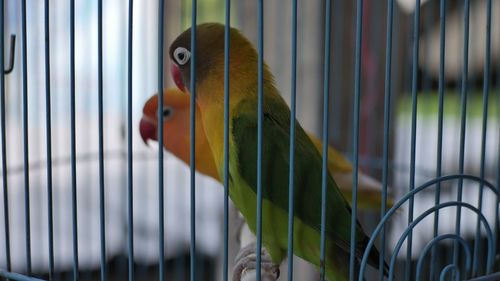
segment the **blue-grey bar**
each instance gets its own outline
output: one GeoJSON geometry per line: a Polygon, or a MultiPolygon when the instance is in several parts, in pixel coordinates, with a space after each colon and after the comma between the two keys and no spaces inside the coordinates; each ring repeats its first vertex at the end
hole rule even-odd
{"type": "Polygon", "coordinates": [[[352,200],[352,207],[350,245],[350,256],[349,277],[350,281],[354,281],[355,271],[356,236],[357,218],[357,203],[358,181],[358,168],[359,136],[360,119],[361,79],[361,65],[362,61],[361,58],[362,54],[361,50],[362,46],[362,30],[363,4],[363,0],[357,0],[356,23],[356,38],[355,61],[354,99],[353,130],[353,177],[352,200]]]}
{"type": "Polygon", "coordinates": [[[190,230],[190,280],[195,281],[196,277],[196,213],[195,204],[196,200],[195,185],[195,140],[196,100],[196,56],[197,52],[196,43],[197,7],[197,0],[192,0],[192,21],[191,44],[191,51],[192,51],[190,71],[190,91],[191,95],[190,104],[190,230]]]}
{"type": "MultiPolygon", "coordinates": [[[[418,70],[419,44],[420,10],[420,0],[416,0],[415,14],[414,17],[413,32],[412,77],[412,101],[411,134],[410,170],[409,191],[412,191],[415,187],[415,166],[416,142],[417,110],[418,70]]],[[[408,236],[407,245],[407,253],[405,265],[405,280],[410,280],[411,272],[412,235],[411,231],[408,236]]],[[[408,215],[408,225],[413,221],[414,201],[414,197],[413,196],[409,198],[408,215]]]]}
{"type": "Polygon", "coordinates": [[[52,141],[51,118],[51,97],[50,74],[50,35],[49,20],[50,16],[49,11],[49,0],[44,0],[44,24],[45,46],[45,72],[46,100],[46,137],[47,159],[47,186],[48,230],[48,243],[49,273],[49,280],[53,280],[54,276],[54,258],[53,223],[53,204],[52,181],[52,141]]]}
{"type": "Polygon", "coordinates": [[[98,74],[98,119],[99,165],[99,197],[100,219],[100,277],[101,281],[106,280],[106,248],[105,207],[105,182],[104,175],[105,177],[104,168],[104,140],[103,109],[103,34],[102,30],[103,20],[103,13],[102,15],[103,5],[102,0],[98,0],[98,74]]]}
{"type": "MultiPolygon", "coordinates": [[[[462,72],[461,95],[461,124],[460,135],[459,158],[459,173],[463,175],[464,171],[465,145],[466,122],[467,102],[468,74],[468,62],[469,40],[469,26],[470,4],[470,0],[464,0],[464,23],[463,52],[463,65],[462,72]]],[[[455,230],[456,234],[460,236],[461,218],[461,207],[458,205],[456,215],[456,226],[455,230]]],[[[462,203],[463,179],[459,178],[458,183],[457,201],[462,203]]],[[[453,263],[458,264],[459,255],[458,244],[454,242],[453,253],[453,263]]]]}
{"type": "Polygon", "coordinates": [[[467,280],[469,281],[495,281],[500,280],[500,272],[499,272],[489,275],[479,277],[477,278],[467,280]]]}
{"type": "Polygon", "coordinates": [[[330,64],[331,14],[331,0],[325,0],[325,30],[324,37],[325,43],[324,47],[323,78],[323,136],[322,159],[322,170],[321,221],[320,246],[320,280],[325,281],[326,263],[325,261],[326,253],[326,196],[328,173],[327,167],[328,159],[328,142],[329,138],[328,134],[329,118],[329,108],[330,64]]]}
{"type": "MultiPolygon", "coordinates": [[[[494,219],[494,235],[495,241],[493,249],[493,253],[497,253],[498,244],[499,226],[499,212],[495,212],[494,219]]],[[[500,193],[500,153],[497,153],[497,182],[496,180],[497,193],[500,193]]],[[[500,108],[500,89],[498,93],[497,91],[497,108],[500,108]]],[[[498,206],[500,203],[500,196],[496,196],[496,202],[495,206],[498,206]]],[[[499,82],[500,84],[500,70],[497,74],[497,86],[499,82]]],[[[500,110],[497,110],[497,120],[500,120],[500,110]]],[[[500,141],[500,129],[499,127],[497,134],[498,132],[498,138],[500,141]]]]}
{"type": "MultiPolygon", "coordinates": [[[[489,97],[491,53],[491,30],[492,0],[487,0],[486,35],[485,58],[483,80],[483,109],[482,132],[481,152],[480,169],[480,178],[484,179],[485,177],[486,142],[487,134],[488,109],[489,97]]],[[[478,265],[478,260],[481,255],[481,238],[480,234],[481,227],[479,219],[478,219],[476,227],[476,233],[475,237],[473,261],[472,276],[477,276],[479,264],[478,265]]],[[[482,212],[483,190],[483,185],[480,183],[480,188],[478,202],[478,209],[482,212]]]]}
{"type": "Polygon", "coordinates": [[[16,36],[15,34],[11,34],[10,39],[10,52],[9,63],[8,67],[4,69],[4,74],[6,75],[12,72],[14,67],[15,57],[15,46],[16,36]]]}
{"type": "MultiPolygon", "coordinates": [[[[5,245],[6,267],[9,272],[11,269],[10,240],[10,234],[8,189],[8,178],[7,155],[6,135],[5,106],[5,75],[3,71],[0,74],[0,111],[1,133],[2,172],[3,197],[4,217],[5,245]]],[[[0,64],[3,68],[4,62],[4,1],[0,0],[0,64]]]]}
{"type": "Polygon", "coordinates": [[[0,269],[0,277],[3,277],[9,279],[7,280],[24,281],[45,281],[42,279],[40,279],[23,275],[17,273],[6,271],[0,269]]]}
{"type": "MultiPolygon", "coordinates": [[[[444,81],[445,69],[445,46],[446,42],[445,38],[446,30],[446,0],[440,0],[440,55],[439,78],[439,86],[438,93],[439,91],[438,104],[438,131],[437,148],[436,171],[436,177],[441,177],[442,171],[443,126],[444,96],[445,83],[444,81]]],[[[430,280],[434,280],[436,261],[436,255],[437,247],[432,247],[429,276],[430,280]]],[[[439,210],[437,210],[434,215],[433,238],[437,237],[439,232],[439,210]]],[[[441,186],[441,182],[437,182],[435,193],[435,205],[440,204],[441,186]]]]}
{"type": "MultiPolygon", "coordinates": [[[[499,229],[499,212],[493,212],[495,213],[494,218],[494,236],[495,240],[493,252],[495,253],[497,252],[498,244],[499,243],[495,241],[498,241],[499,229]]],[[[500,153],[497,153],[497,171],[496,175],[497,175],[496,183],[497,188],[497,192],[500,193],[500,153]]],[[[497,71],[496,80],[496,84],[498,89],[496,93],[497,99],[497,108],[500,108],[500,71],[497,71]]],[[[496,196],[496,205],[497,207],[500,203],[500,196],[496,196]]],[[[500,120],[500,110],[495,111],[497,112],[497,120],[500,120]]],[[[500,128],[498,128],[498,135],[497,137],[500,141],[500,128]]]]}
{"type": "Polygon", "coordinates": [[[72,203],[72,220],[73,242],[73,280],[76,281],[79,279],[78,249],[78,231],[77,208],[77,190],[76,167],[76,144],[75,99],[75,4],[75,0],[71,0],[70,3],[70,116],[71,127],[70,130],[71,170],[72,203]]]}
{"type": "Polygon", "coordinates": [[[262,237],[262,165],[263,155],[262,151],[263,133],[263,97],[263,67],[264,49],[263,45],[264,39],[264,32],[263,28],[264,22],[263,0],[258,0],[258,110],[257,143],[258,141],[257,154],[257,222],[256,231],[257,229],[256,238],[256,281],[261,281],[261,259],[262,237]]]}
{"type": "Polygon", "coordinates": [[[28,132],[28,85],[27,62],[27,38],[26,15],[26,0],[22,0],[22,59],[22,73],[23,95],[23,148],[24,170],[24,180],[25,202],[25,231],[26,263],[26,271],[28,275],[31,275],[31,240],[30,217],[30,212],[29,169],[29,155],[28,132]]]}
{"type": "MultiPolygon", "coordinates": [[[[159,222],[159,280],[163,281],[165,273],[164,256],[164,169],[163,158],[164,160],[163,147],[164,137],[163,126],[158,126],[158,178],[159,222]]],[[[164,99],[163,94],[164,58],[163,52],[164,50],[164,0],[159,0],[158,5],[159,5],[158,14],[158,90],[159,100],[157,112],[157,120],[162,120],[163,118],[162,114],[164,99]]]]}
{"type": "Polygon", "coordinates": [[[230,52],[230,0],[225,0],[225,28],[224,41],[225,39],[224,52],[225,55],[224,60],[224,180],[224,219],[224,243],[223,266],[223,281],[228,281],[228,262],[229,250],[228,246],[229,234],[229,161],[229,110],[230,87],[229,74],[230,52]]]}
{"type": "MultiPolygon", "coordinates": [[[[391,83],[392,77],[392,46],[394,6],[394,0],[387,0],[387,13],[386,36],[386,55],[384,91],[384,133],[382,179],[382,203],[380,213],[382,218],[385,214],[387,205],[387,194],[389,166],[389,156],[390,130],[391,97],[392,91],[391,83]]],[[[379,280],[384,281],[384,266],[385,256],[386,234],[386,228],[384,224],[381,235],[380,255],[379,270],[379,280]]]]}
{"type": "Polygon", "coordinates": [[[134,281],[134,242],[133,203],[133,143],[132,139],[133,125],[132,121],[133,119],[132,107],[133,99],[133,35],[133,0],[129,0],[128,21],[128,55],[127,62],[128,66],[127,81],[127,89],[128,93],[127,98],[127,173],[127,203],[128,235],[127,239],[128,261],[128,281],[134,281]]]}
{"type": "Polygon", "coordinates": [[[290,159],[289,172],[289,206],[288,213],[289,211],[288,222],[288,281],[293,281],[293,257],[294,225],[294,190],[295,156],[295,131],[296,109],[296,103],[297,57],[297,0],[293,0],[292,5],[292,20],[291,59],[291,107],[290,130],[290,150],[289,154],[290,159]]]}

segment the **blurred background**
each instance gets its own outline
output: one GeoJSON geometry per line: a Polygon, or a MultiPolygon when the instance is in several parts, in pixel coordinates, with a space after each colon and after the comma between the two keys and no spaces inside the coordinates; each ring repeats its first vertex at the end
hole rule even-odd
{"type": "MultiPolygon", "coordinates": [[[[108,275],[109,280],[124,280],[127,276],[127,135],[133,138],[134,225],[136,280],[154,280],[158,274],[158,165],[156,145],[147,147],[140,138],[138,128],[144,102],[158,89],[158,64],[163,62],[165,69],[165,86],[173,86],[169,71],[169,58],[158,62],[158,0],[135,1],[133,24],[133,131],[127,131],[127,76],[128,2],[123,0],[107,0],[103,7],[105,185],[106,195],[106,232],[108,275]]],[[[17,34],[14,72],[5,76],[6,153],[8,193],[0,192],[0,268],[6,269],[4,207],[8,202],[12,271],[26,273],[25,234],[25,171],[29,168],[32,267],[35,276],[48,278],[47,176],[45,68],[44,3],[40,1],[27,1],[27,58],[22,57],[21,1],[6,0],[5,5],[5,62],[9,57],[8,35],[17,34]],[[23,166],[22,101],[23,81],[22,63],[27,59],[29,167],[23,166]]],[[[437,170],[440,0],[421,1],[419,35],[419,61],[412,61],[415,0],[397,0],[394,5],[394,26],[393,33],[389,147],[389,191],[396,201],[405,195],[410,187],[412,92],[412,67],[417,63],[418,75],[417,86],[415,187],[436,178],[437,170]]],[[[78,223],[80,280],[97,280],[99,273],[99,209],[97,77],[97,1],[76,0],[75,4],[76,118],[78,223]]],[[[70,151],[70,95],[69,2],[60,0],[50,0],[50,43],[53,164],[55,280],[72,280],[72,253],[70,151]]],[[[362,171],[381,181],[383,164],[387,1],[365,0],[363,10],[363,37],[361,69],[360,164],[362,171]]],[[[332,29],[330,93],[330,143],[351,159],[353,149],[353,116],[356,1],[332,1],[332,29]]],[[[324,1],[299,1],[297,100],[298,118],[304,128],[320,136],[322,127],[325,5],[324,1]]],[[[464,8],[463,1],[446,1],[446,47],[444,85],[443,141],[441,175],[459,174],[462,74],[463,70],[464,8]]],[[[189,168],[167,152],[165,158],[165,247],[167,280],[187,280],[189,276],[190,213],[189,168]]],[[[486,37],[486,0],[477,0],[470,3],[470,28],[464,156],[464,174],[481,175],[481,153],[483,122],[483,89],[486,37]]],[[[220,280],[222,268],[223,192],[221,185],[206,177],[197,174],[196,206],[197,280],[220,280]]],[[[264,16],[265,59],[275,76],[278,88],[290,103],[291,35],[292,1],[265,1],[264,16]]],[[[500,182],[500,1],[493,1],[490,71],[484,166],[484,179],[498,187],[500,182]]],[[[174,0],[165,2],[165,51],[176,36],[191,25],[191,0],[174,0]]],[[[257,1],[232,2],[231,25],[239,29],[257,45],[257,1]]],[[[406,226],[409,207],[406,202],[388,222],[388,239],[385,246],[388,259],[406,226]]],[[[433,237],[434,216],[429,216],[416,227],[413,235],[412,256],[414,265],[422,250],[433,237]]],[[[224,0],[198,0],[198,22],[224,22],[224,0]]],[[[430,188],[415,197],[414,213],[415,217],[435,205],[435,188],[430,188]]],[[[497,208],[497,197],[485,188],[481,209],[493,228],[497,208]]],[[[477,214],[463,210],[461,235],[470,242],[475,238],[477,214]]],[[[455,207],[440,212],[439,234],[455,231],[455,207]]],[[[463,180],[463,200],[477,207],[479,202],[478,182],[463,180]]],[[[296,280],[314,280],[319,277],[315,270],[296,259],[296,280]]],[[[441,202],[456,200],[458,180],[441,183],[441,202]]],[[[380,211],[361,213],[361,221],[368,234],[379,223],[380,211]]],[[[439,243],[438,272],[450,261],[452,243],[439,243]]],[[[234,233],[234,224],[230,223],[231,263],[238,248],[234,233]]],[[[398,255],[397,274],[404,274],[405,245],[398,255]]],[[[481,236],[482,254],[487,251],[483,227],[481,236]]],[[[486,270],[480,265],[479,274],[486,270]]]]}

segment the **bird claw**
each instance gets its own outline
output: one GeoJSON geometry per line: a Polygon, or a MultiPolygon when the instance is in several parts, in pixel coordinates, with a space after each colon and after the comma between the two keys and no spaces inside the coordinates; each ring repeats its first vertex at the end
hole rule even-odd
{"type": "MultiPolygon", "coordinates": [[[[235,261],[235,265],[233,269],[233,281],[241,281],[244,276],[248,275],[250,271],[255,271],[257,266],[256,259],[256,248],[255,243],[252,243],[240,249],[236,257],[235,261]]],[[[269,254],[265,248],[262,248],[261,255],[261,272],[262,280],[277,280],[280,274],[279,265],[273,263],[271,258],[269,254]]]]}

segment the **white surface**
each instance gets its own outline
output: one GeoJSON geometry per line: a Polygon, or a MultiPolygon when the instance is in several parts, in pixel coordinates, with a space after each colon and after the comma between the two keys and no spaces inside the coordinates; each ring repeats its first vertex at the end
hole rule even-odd
{"type": "MultiPolygon", "coordinates": [[[[99,218],[98,169],[96,124],[86,123],[84,117],[80,115],[77,133],[77,150],[80,156],[90,153],[94,155],[91,161],[77,161],[77,193],[79,261],[81,269],[95,267],[99,264],[100,239],[99,235],[100,223],[99,218]],[[83,142],[84,137],[92,141],[83,142]],[[82,132],[89,132],[87,136],[82,132]]],[[[135,257],[138,262],[147,263],[156,263],[158,259],[158,170],[155,145],[147,149],[136,133],[134,137],[134,231],[135,257]]],[[[127,177],[126,154],[119,154],[113,147],[123,141],[117,134],[106,134],[105,184],[106,194],[106,240],[108,256],[127,253],[127,177]]],[[[190,209],[189,168],[169,154],[165,153],[164,171],[165,235],[165,256],[171,256],[188,249],[190,240],[190,209]]],[[[69,130],[61,128],[53,128],[58,132],[63,132],[64,138],[56,138],[54,144],[54,153],[53,188],[55,261],[57,268],[70,268],[73,256],[72,241],[71,171],[69,162],[58,164],[56,160],[69,155],[69,130]]],[[[25,268],[25,235],[24,174],[11,167],[22,168],[22,149],[20,136],[13,130],[15,126],[11,126],[8,143],[9,147],[8,156],[10,171],[9,182],[9,205],[12,265],[14,270],[21,271],[25,268]]],[[[223,194],[219,184],[209,178],[197,176],[196,214],[197,224],[197,250],[213,256],[218,254],[221,242],[220,230],[223,194]]],[[[30,169],[30,203],[32,262],[35,271],[44,270],[48,267],[48,244],[46,171],[45,166],[30,169]]],[[[42,138],[39,143],[30,138],[31,161],[45,164],[45,145],[42,138]]],[[[0,210],[0,253],[5,253],[3,213],[3,206],[0,210]]],[[[5,255],[0,254],[0,267],[5,267],[5,255]]],[[[118,123],[118,119],[106,118],[106,124],[118,123]]],[[[3,189],[0,193],[0,205],[4,205],[3,189]]],[[[35,130],[30,130],[30,136],[38,134],[35,130]]]]}

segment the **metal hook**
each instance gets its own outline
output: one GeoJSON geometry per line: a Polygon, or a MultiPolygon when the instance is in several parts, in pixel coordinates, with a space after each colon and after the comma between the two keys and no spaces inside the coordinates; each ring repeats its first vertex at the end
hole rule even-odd
{"type": "Polygon", "coordinates": [[[10,57],[9,64],[8,68],[4,70],[4,74],[8,74],[11,73],[14,67],[15,51],[15,46],[16,36],[15,34],[11,34],[10,39],[10,57]]]}

